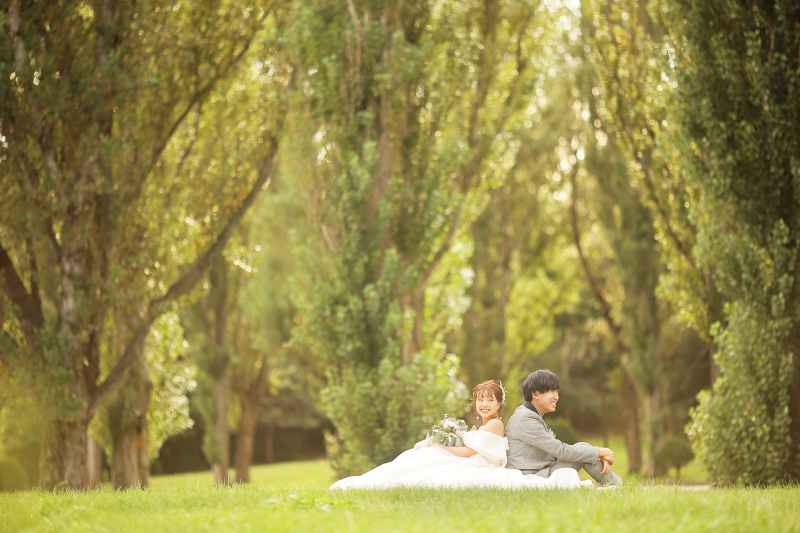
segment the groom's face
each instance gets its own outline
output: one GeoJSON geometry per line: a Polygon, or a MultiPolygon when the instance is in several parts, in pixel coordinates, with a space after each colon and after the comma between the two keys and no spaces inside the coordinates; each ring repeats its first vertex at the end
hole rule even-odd
{"type": "Polygon", "coordinates": [[[533,403],[537,408],[541,414],[555,411],[559,396],[559,390],[551,390],[543,393],[537,392],[533,393],[533,403]]]}

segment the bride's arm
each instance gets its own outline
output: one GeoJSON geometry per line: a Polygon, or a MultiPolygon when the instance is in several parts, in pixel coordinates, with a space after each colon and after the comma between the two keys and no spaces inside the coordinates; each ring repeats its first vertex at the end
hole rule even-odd
{"type": "Polygon", "coordinates": [[[446,446],[436,445],[453,454],[459,457],[463,457],[467,458],[472,456],[476,454],[476,450],[473,449],[466,446],[446,446]]]}

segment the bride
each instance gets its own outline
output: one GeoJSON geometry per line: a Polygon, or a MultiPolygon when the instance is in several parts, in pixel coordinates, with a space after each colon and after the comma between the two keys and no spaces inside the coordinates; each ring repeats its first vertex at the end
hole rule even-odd
{"type": "Polygon", "coordinates": [[[505,403],[505,390],[499,381],[490,380],[475,386],[471,400],[475,409],[483,423],[480,428],[463,434],[464,446],[452,447],[433,444],[430,437],[416,444],[413,448],[402,453],[394,460],[379,466],[360,476],[347,477],[333,484],[330,489],[413,487],[444,488],[470,488],[474,487],[514,489],[531,488],[574,488],[593,485],[591,481],[581,482],[576,470],[570,468],[558,469],[548,478],[532,475],[525,475],[519,470],[505,468],[507,462],[506,453],[508,445],[502,420],[502,410],[505,403]]]}

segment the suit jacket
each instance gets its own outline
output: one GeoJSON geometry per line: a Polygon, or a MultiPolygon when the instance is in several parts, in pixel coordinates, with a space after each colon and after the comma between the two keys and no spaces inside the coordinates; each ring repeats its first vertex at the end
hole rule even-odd
{"type": "Polygon", "coordinates": [[[547,470],[554,465],[557,461],[568,462],[593,463],[599,461],[599,448],[595,446],[575,446],[566,444],[557,439],[539,414],[523,405],[519,405],[509,420],[505,432],[509,444],[507,468],[519,469],[525,474],[532,474],[547,470]]]}

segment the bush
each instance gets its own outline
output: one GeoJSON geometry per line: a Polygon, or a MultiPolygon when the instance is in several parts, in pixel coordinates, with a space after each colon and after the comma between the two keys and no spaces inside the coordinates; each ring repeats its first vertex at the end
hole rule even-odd
{"type": "Polygon", "coordinates": [[[793,355],[782,350],[787,337],[788,321],[766,320],[750,306],[737,303],[728,306],[728,328],[713,331],[719,348],[715,358],[721,373],[713,387],[713,393],[703,390],[698,396],[698,406],[692,410],[692,421],[686,429],[698,459],[703,464],[712,480],[723,485],[742,483],[749,485],[774,484],[791,477],[793,459],[789,412],[790,388],[793,377],[792,361],[793,355]]]}
{"type": "Polygon", "coordinates": [[[548,425],[555,435],[557,439],[567,444],[572,445],[578,442],[575,430],[571,423],[568,419],[563,419],[559,418],[553,420],[548,425]]]}
{"type": "Polygon", "coordinates": [[[27,472],[16,459],[8,457],[0,459],[0,491],[5,492],[11,492],[19,490],[26,490],[29,486],[29,478],[27,472]]]}
{"type": "Polygon", "coordinates": [[[683,435],[670,435],[665,438],[663,443],[657,452],[655,459],[657,465],[669,468],[670,467],[676,468],[677,473],[676,477],[680,477],[680,469],[694,459],[694,454],[691,448],[691,445],[687,437],[683,435]]]}
{"type": "Polygon", "coordinates": [[[392,460],[424,438],[427,430],[447,414],[458,414],[466,410],[467,388],[455,378],[459,361],[453,356],[435,357],[423,352],[416,355],[410,366],[403,366],[386,357],[376,370],[362,367],[346,368],[337,373],[329,371],[329,384],[320,392],[329,417],[336,427],[336,434],[326,434],[326,444],[332,464],[339,477],[362,474],[378,465],[392,460]]]}

